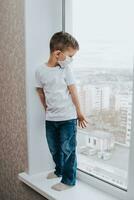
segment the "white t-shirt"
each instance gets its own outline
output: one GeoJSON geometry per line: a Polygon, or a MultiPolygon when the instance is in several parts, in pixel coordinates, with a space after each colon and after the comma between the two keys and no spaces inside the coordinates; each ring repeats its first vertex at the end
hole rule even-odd
{"type": "Polygon", "coordinates": [[[77,118],[76,108],[72,100],[71,96],[67,87],[67,85],[75,84],[76,82],[72,70],[73,69],[69,66],[64,67],[64,68],[57,65],[56,67],[50,67],[45,63],[43,64],[42,64],[36,69],[35,74],[35,81],[36,79],[35,87],[43,88],[43,90],[45,94],[47,107],[46,112],[46,120],[57,121],[59,121],[77,118]]]}

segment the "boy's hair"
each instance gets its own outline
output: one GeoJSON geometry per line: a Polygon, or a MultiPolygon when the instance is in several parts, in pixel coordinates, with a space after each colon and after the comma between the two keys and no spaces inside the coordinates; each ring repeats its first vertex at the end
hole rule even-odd
{"type": "Polygon", "coordinates": [[[68,47],[72,47],[74,49],[79,50],[79,45],[76,39],[70,34],[66,32],[61,31],[56,33],[55,33],[50,40],[50,51],[51,53],[56,50],[64,51],[68,49],[68,47]]]}

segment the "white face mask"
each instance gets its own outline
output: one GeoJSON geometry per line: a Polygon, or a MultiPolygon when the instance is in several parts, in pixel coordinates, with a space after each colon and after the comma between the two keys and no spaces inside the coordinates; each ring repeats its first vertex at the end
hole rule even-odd
{"type": "Polygon", "coordinates": [[[59,63],[61,67],[65,67],[73,61],[73,58],[68,56],[66,56],[65,60],[61,61],[59,59],[58,63],[59,63]]]}

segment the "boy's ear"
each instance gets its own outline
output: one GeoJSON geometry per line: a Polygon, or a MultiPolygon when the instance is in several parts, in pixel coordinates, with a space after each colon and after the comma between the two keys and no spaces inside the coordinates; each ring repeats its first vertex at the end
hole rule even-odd
{"type": "Polygon", "coordinates": [[[58,58],[61,52],[60,50],[55,50],[54,53],[55,57],[57,57],[58,58]]]}

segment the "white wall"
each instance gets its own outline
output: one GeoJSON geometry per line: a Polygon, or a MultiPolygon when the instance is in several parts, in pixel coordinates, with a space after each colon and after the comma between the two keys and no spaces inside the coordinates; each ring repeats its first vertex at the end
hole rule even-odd
{"type": "Polygon", "coordinates": [[[32,174],[51,169],[54,165],[47,144],[45,134],[45,112],[43,107],[35,90],[34,83],[35,85],[35,70],[38,66],[41,63],[48,59],[49,51],[49,40],[53,33],[62,30],[62,5],[61,0],[25,0],[25,34],[26,56],[26,79],[27,113],[27,124],[28,146],[28,174],[32,174]]]}

